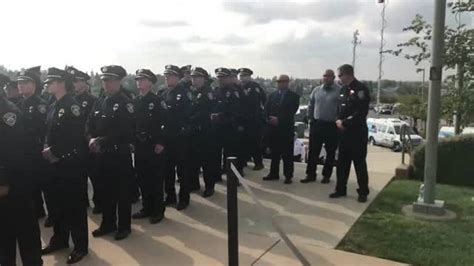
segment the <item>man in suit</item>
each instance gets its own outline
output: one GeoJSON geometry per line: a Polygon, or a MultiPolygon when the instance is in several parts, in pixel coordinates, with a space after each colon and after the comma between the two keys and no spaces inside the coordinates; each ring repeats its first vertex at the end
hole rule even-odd
{"type": "Polygon", "coordinates": [[[278,90],[272,93],[268,98],[265,105],[264,111],[267,123],[267,128],[266,132],[269,142],[271,153],[271,165],[269,175],[262,179],[266,181],[279,179],[279,167],[280,159],[283,159],[284,167],[285,184],[291,184],[292,182],[294,168],[293,157],[294,116],[298,109],[299,105],[299,95],[289,90],[289,75],[280,75],[277,81],[277,86],[278,90]]]}

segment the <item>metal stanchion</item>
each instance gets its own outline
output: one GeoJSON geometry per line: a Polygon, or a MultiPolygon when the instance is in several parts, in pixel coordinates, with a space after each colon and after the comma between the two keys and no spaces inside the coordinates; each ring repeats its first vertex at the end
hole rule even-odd
{"type": "Polygon", "coordinates": [[[228,266],[237,266],[239,263],[239,252],[238,229],[238,209],[237,194],[238,178],[232,170],[231,165],[237,163],[237,157],[229,157],[226,159],[227,187],[227,208],[228,216],[227,214],[228,224],[228,266]]]}

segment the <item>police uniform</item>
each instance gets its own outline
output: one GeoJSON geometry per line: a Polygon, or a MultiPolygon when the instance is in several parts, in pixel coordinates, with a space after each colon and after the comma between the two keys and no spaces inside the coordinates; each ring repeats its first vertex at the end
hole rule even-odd
{"type": "Polygon", "coordinates": [[[43,205],[43,199],[41,194],[43,191],[48,211],[48,222],[54,220],[54,202],[50,199],[48,191],[49,177],[47,173],[47,166],[41,155],[43,147],[45,135],[45,123],[48,107],[46,101],[39,96],[41,87],[40,74],[40,67],[33,67],[20,72],[17,77],[17,82],[22,81],[30,81],[35,82],[36,86],[35,94],[22,99],[18,103],[18,107],[23,114],[24,120],[26,148],[25,156],[31,165],[28,172],[30,178],[34,181],[35,189],[34,194],[35,206],[39,218],[45,215],[43,205]]]}
{"type": "MultiPolygon", "coordinates": [[[[259,170],[263,168],[262,149],[262,135],[264,119],[263,116],[263,110],[266,100],[266,94],[264,89],[257,83],[250,80],[241,83],[241,88],[244,95],[244,100],[245,110],[247,111],[245,140],[247,149],[246,153],[248,157],[253,159],[255,165],[254,170],[259,170]]],[[[239,75],[244,76],[251,76],[254,72],[247,68],[239,68],[239,75]]]]}
{"type": "Polygon", "coordinates": [[[347,192],[347,182],[349,175],[351,164],[353,161],[359,186],[358,192],[359,196],[359,200],[365,199],[369,193],[368,182],[368,175],[366,159],[367,153],[367,148],[368,130],[366,122],[366,117],[368,113],[370,99],[370,95],[367,87],[355,78],[349,85],[342,87],[340,97],[341,97],[340,110],[337,118],[342,121],[344,128],[341,132],[339,147],[337,171],[337,183],[335,193],[331,194],[331,197],[336,197],[345,196],[347,192]]]}
{"type": "MultiPolygon", "coordinates": [[[[165,180],[166,204],[169,205],[176,203],[175,178],[177,172],[181,180],[180,179],[179,201],[177,207],[178,210],[184,209],[189,205],[190,197],[190,156],[189,152],[190,144],[190,125],[189,120],[191,112],[191,92],[179,83],[177,87],[173,88],[168,88],[161,93],[162,102],[162,106],[166,111],[166,117],[164,130],[166,153],[165,180]]],[[[164,75],[175,75],[179,77],[181,75],[179,67],[172,65],[166,65],[164,75]]]]}
{"type": "MultiPolygon", "coordinates": [[[[100,205],[100,198],[96,190],[96,176],[95,169],[98,169],[95,165],[94,155],[91,153],[87,153],[84,158],[84,166],[82,170],[82,174],[86,179],[89,177],[91,181],[93,189],[93,198],[94,206],[93,213],[100,213],[101,210],[100,205]]],[[[97,100],[98,99],[86,91],[81,94],[75,94],[74,98],[81,108],[82,117],[84,118],[84,128],[87,119],[89,116],[92,108],[97,100]]],[[[90,76],[86,73],[79,70],[71,66],[67,66],[66,70],[69,74],[73,76],[74,81],[82,81],[86,82],[90,80],[90,76]]],[[[87,205],[89,205],[89,197],[87,191],[86,192],[85,197],[87,201],[87,205]]],[[[85,137],[83,141],[87,144],[85,137]]]]}
{"type": "Polygon", "coordinates": [[[219,155],[218,146],[216,142],[217,135],[211,124],[210,116],[216,103],[212,89],[208,86],[206,82],[209,76],[207,71],[197,66],[190,74],[194,77],[200,77],[204,78],[205,82],[203,86],[199,88],[195,87],[192,88],[192,112],[190,120],[192,136],[191,141],[192,172],[191,174],[192,186],[199,188],[199,174],[201,167],[203,171],[203,177],[205,185],[204,197],[210,197],[214,192],[215,183],[218,179],[220,174],[219,163],[219,155]]]}
{"type": "MultiPolygon", "coordinates": [[[[215,117],[212,122],[218,134],[219,150],[223,151],[224,157],[237,157],[237,162],[236,169],[243,175],[243,167],[245,160],[245,147],[243,147],[243,135],[245,128],[245,115],[244,106],[242,103],[242,94],[240,88],[233,84],[228,84],[215,88],[217,102],[213,111],[215,117]]],[[[230,69],[225,68],[219,68],[215,70],[216,76],[227,77],[231,75],[230,69]]]]}
{"type": "Polygon", "coordinates": [[[191,73],[191,65],[185,65],[187,66],[183,66],[180,68],[182,79],[181,77],[180,83],[184,88],[188,90],[191,89],[192,83],[189,77],[185,77],[187,76],[184,74],[190,75],[191,73]]]}
{"type": "MultiPolygon", "coordinates": [[[[164,152],[156,154],[154,149],[156,145],[164,145],[163,132],[163,127],[165,111],[162,106],[160,98],[150,90],[147,94],[138,96],[134,102],[136,119],[135,134],[135,167],[142,195],[143,208],[132,216],[136,219],[150,217],[150,223],[157,223],[163,219],[165,210],[164,201],[164,152]]],[[[155,75],[151,70],[145,69],[138,69],[136,73],[135,79],[144,78],[149,79],[154,85],[157,80],[155,75]]]]}
{"type": "MultiPolygon", "coordinates": [[[[96,157],[98,167],[97,171],[98,187],[102,202],[102,221],[99,228],[93,231],[93,236],[97,237],[117,231],[115,237],[118,240],[125,238],[131,233],[131,196],[130,187],[132,183],[133,172],[130,145],[133,141],[134,137],[134,106],[131,99],[126,96],[120,90],[112,95],[108,95],[104,94],[96,103],[87,122],[86,135],[89,139],[94,138],[99,147],[96,157]]],[[[101,67],[101,79],[115,79],[122,80],[126,75],[126,71],[120,66],[113,65],[101,67]]]]}
{"type": "MultiPolygon", "coordinates": [[[[43,155],[51,166],[51,196],[56,204],[54,227],[54,233],[49,242],[48,246],[42,250],[42,254],[48,254],[61,249],[68,248],[70,235],[74,244],[74,248],[69,258],[68,263],[79,261],[88,251],[88,234],[86,204],[84,196],[87,189],[87,178],[81,173],[83,160],[86,148],[84,140],[84,120],[80,105],[76,102],[71,94],[66,94],[58,100],[55,96],[55,101],[50,107],[46,122],[47,127],[43,155]],[[48,151],[49,156],[44,154],[48,151]]],[[[55,68],[49,68],[45,84],[57,81],[62,81],[66,83],[65,90],[72,90],[72,76],[65,71],[55,68]]]]}
{"type": "Polygon", "coordinates": [[[285,183],[290,184],[293,177],[294,165],[293,159],[294,129],[294,116],[299,106],[299,95],[286,88],[285,90],[278,90],[270,94],[265,105],[265,116],[268,120],[270,115],[278,118],[278,125],[275,126],[268,124],[266,129],[267,139],[268,137],[271,153],[271,164],[269,176],[264,177],[264,180],[279,180],[279,168],[280,160],[283,159],[283,167],[285,179],[285,183]]]}
{"type": "Polygon", "coordinates": [[[42,265],[41,250],[40,232],[37,218],[34,211],[32,193],[33,186],[31,178],[31,175],[25,174],[24,155],[25,147],[25,134],[22,114],[18,108],[4,98],[0,97],[0,139],[0,187],[8,187],[9,190],[7,195],[0,195],[0,212],[3,216],[0,220],[0,265],[15,265],[17,244],[20,251],[21,259],[23,265],[42,265]]]}

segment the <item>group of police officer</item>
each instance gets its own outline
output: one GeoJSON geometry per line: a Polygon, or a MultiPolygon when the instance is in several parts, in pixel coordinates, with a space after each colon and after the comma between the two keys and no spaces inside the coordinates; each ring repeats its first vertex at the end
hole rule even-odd
{"type": "Polygon", "coordinates": [[[152,88],[157,81],[156,75],[149,69],[139,69],[134,73],[139,95],[132,97],[120,84],[127,73],[123,67],[115,65],[101,67],[102,92],[98,99],[89,93],[89,75],[73,67],[48,69],[46,79],[41,82],[39,66],[21,71],[13,82],[6,76],[1,76],[6,91],[16,85],[21,98],[9,97],[17,106],[2,96],[1,103],[2,128],[0,188],[8,189],[0,197],[1,213],[9,213],[7,219],[1,218],[0,265],[15,265],[15,248],[18,241],[23,264],[38,265],[42,263],[41,256],[69,247],[69,236],[75,245],[66,262],[73,264],[81,260],[88,252],[87,208],[89,204],[86,179],[90,178],[93,188],[94,213],[102,213],[102,223],[91,235],[98,237],[113,233],[116,240],[125,239],[131,232],[131,219],[148,218],[153,225],[163,219],[166,206],[176,206],[177,210],[184,210],[190,203],[190,192],[200,189],[199,177],[201,169],[205,185],[203,197],[213,196],[215,183],[221,180],[224,155],[238,157],[237,167],[243,175],[243,167],[252,156],[255,163],[254,171],[264,168],[260,146],[264,121],[263,108],[266,99],[265,92],[257,83],[251,80],[252,71],[246,67],[238,70],[223,68],[215,69],[218,86],[211,89],[211,77],[204,68],[179,67],[167,64],[164,71],[165,88],[155,93],[152,88]],[[54,226],[54,233],[47,246],[41,249],[39,228],[36,218],[45,216],[44,202],[49,213],[44,226],[54,226]],[[138,183],[141,192],[143,209],[131,215],[131,203],[137,198],[134,187],[138,183]],[[179,182],[179,193],[175,192],[176,175],[179,182]],[[40,94],[44,86],[49,97],[40,94]]]}
{"type": "MultiPolygon", "coordinates": [[[[70,264],[78,262],[88,254],[87,207],[89,203],[87,192],[87,178],[91,180],[93,191],[94,213],[102,213],[101,226],[92,232],[93,238],[113,233],[116,240],[126,239],[131,232],[131,219],[148,219],[151,224],[159,223],[164,217],[166,206],[176,206],[176,210],[183,210],[190,204],[190,192],[200,190],[199,178],[201,171],[205,185],[203,197],[213,196],[215,183],[221,180],[222,170],[226,168],[224,157],[237,157],[236,169],[243,175],[243,170],[249,160],[254,160],[254,170],[263,169],[262,154],[262,133],[268,136],[272,157],[270,173],[263,180],[278,180],[279,160],[284,160],[285,184],[290,184],[293,177],[292,146],[294,127],[294,116],[299,104],[299,95],[289,90],[289,77],[283,74],[277,79],[278,89],[267,97],[263,88],[251,79],[252,70],[245,68],[238,69],[216,68],[217,86],[211,89],[212,80],[206,70],[200,67],[166,65],[164,71],[165,87],[155,93],[152,88],[157,81],[156,75],[149,69],[139,69],[134,73],[139,95],[132,97],[120,84],[127,73],[123,67],[115,65],[101,67],[102,90],[98,99],[89,93],[89,75],[73,67],[48,69],[46,79],[41,82],[39,66],[21,71],[13,83],[7,76],[0,76],[9,97],[15,104],[0,96],[1,135],[0,142],[0,212],[8,214],[0,220],[0,265],[14,265],[17,241],[24,265],[42,265],[41,256],[69,247],[69,237],[75,245],[66,262],[70,264]],[[48,213],[45,226],[54,226],[54,233],[46,247],[41,248],[38,218],[45,216],[44,202],[48,213]],[[142,209],[132,215],[131,203],[137,200],[138,186],[142,197],[142,209]],[[40,92],[44,86],[50,98],[41,97],[40,92]],[[18,87],[19,97],[7,90],[14,87],[18,87]],[[179,181],[179,192],[175,190],[175,181],[179,181]]],[[[345,197],[347,179],[351,161],[355,163],[360,187],[359,192],[364,202],[368,193],[368,178],[365,158],[367,150],[365,118],[369,100],[368,89],[353,77],[353,69],[345,64],[339,70],[339,76],[347,88],[341,94],[341,104],[336,125],[341,132],[336,190],[330,197],[345,197]]]]}

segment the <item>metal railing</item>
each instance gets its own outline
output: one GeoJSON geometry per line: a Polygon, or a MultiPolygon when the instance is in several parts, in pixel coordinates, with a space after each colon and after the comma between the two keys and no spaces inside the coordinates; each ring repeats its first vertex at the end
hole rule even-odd
{"type": "MultiPolygon", "coordinates": [[[[229,157],[226,159],[227,187],[227,207],[228,229],[228,266],[235,266],[239,265],[238,215],[238,207],[237,186],[242,185],[245,190],[251,197],[259,208],[265,213],[265,208],[259,199],[255,195],[245,179],[241,175],[235,166],[237,162],[237,158],[233,157],[229,157]]],[[[278,222],[272,217],[272,225],[281,238],[289,248],[296,258],[305,266],[311,265],[309,262],[289,238],[283,230],[278,222]]],[[[270,250],[268,248],[253,264],[270,250]]],[[[275,246],[279,242],[275,242],[270,249],[275,246]]]]}
{"type": "Polygon", "coordinates": [[[410,133],[411,130],[409,126],[405,124],[404,123],[401,127],[400,132],[400,139],[402,147],[402,164],[405,164],[405,155],[407,152],[410,156],[411,157],[412,156],[413,148],[413,144],[410,133]]]}

